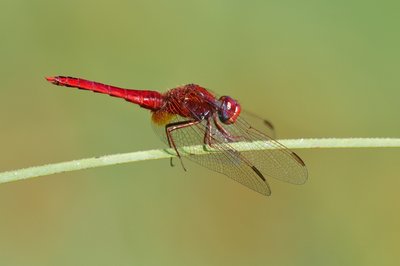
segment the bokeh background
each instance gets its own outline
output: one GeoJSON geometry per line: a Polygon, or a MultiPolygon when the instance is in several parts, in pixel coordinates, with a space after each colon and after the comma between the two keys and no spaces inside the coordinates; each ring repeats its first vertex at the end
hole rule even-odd
{"type": "MultiPolygon", "coordinates": [[[[400,137],[399,113],[400,85],[399,3],[395,1],[239,1],[55,1],[1,0],[0,5],[0,92],[1,150],[0,171],[95,156],[165,147],[151,129],[149,112],[124,101],[107,96],[53,86],[43,79],[48,75],[71,75],[129,88],[165,90],[186,83],[198,83],[220,94],[227,94],[239,99],[245,108],[271,120],[276,127],[279,138],[340,137],[400,137]]],[[[168,160],[150,161],[67,173],[0,185],[0,265],[399,265],[400,231],[399,193],[400,149],[298,150],[309,168],[309,181],[301,187],[271,180],[272,196],[266,198],[221,175],[187,162],[187,173],[179,167],[170,168],[168,160]]]]}

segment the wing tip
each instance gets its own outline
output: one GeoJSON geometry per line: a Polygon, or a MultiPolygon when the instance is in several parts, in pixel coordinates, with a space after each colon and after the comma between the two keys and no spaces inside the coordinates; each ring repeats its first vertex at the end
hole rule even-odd
{"type": "Polygon", "coordinates": [[[292,157],[300,164],[305,167],[306,167],[305,163],[304,162],[296,153],[292,152],[291,153],[292,157]]]}
{"type": "Polygon", "coordinates": [[[298,182],[292,182],[295,184],[301,185],[306,183],[308,179],[308,173],[306,165],[302,159],[294,152],[291,152],[291,156],[294,158],[297,163],[299,163],[303,170],[303,175],[301,179],[297,179],[300,181],[298,182]]]}
{"type": "Polygon", "coordinates": [[[260,177],[266,186],[266,189],[262,191],[256,190],[260,193],[264,195],[269,196],[271,195],[271,190],[269,185],[266,179],[262,173],[253,165],[252,167],[251,165],[252,170],[260,177]]]}

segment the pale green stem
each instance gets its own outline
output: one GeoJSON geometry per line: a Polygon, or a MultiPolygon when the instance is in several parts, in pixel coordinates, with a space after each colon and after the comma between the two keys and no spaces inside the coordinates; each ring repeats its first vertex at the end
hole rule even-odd
{"type": "MultiPolygon", "coordinates": [[[[159,150],[151,150],[119,154],[109,155],[98,157],[76,160],[33,167],[0,173],[0,183],[10,182],[25,179],[42,176],[65,172],[98,167],[147,160],[162,159],[175,157],[173,150],[169,149],[161,149],[159,150]]],[[[304,149],[327,148],[373,148],[400,147],[400,138],[345,138],[341,139],[331,138],[323,139],[296,139],[278,140],[289,149],[304,149]]],[[[247,143],[231,143],[230,145],[235,147],[238,151],[244,151],[266,149],[274,149],[266,142],[249,142],[247,143]]],[[[201,154],[206,154],[213,151],[206,151],[202,145],[190,147],[190,153],[201,154]]]]}

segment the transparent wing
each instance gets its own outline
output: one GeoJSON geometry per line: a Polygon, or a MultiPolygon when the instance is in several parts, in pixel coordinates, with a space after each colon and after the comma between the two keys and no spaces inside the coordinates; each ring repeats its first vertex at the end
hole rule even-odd
{"type": "MultiPolygon", "coordinates": [[[[216,128],[213,122],[211,126],[211,146],[219,151],[209,153],[204,155],[194,155],[195,151],[191,149],[191,145],[203,145],[206,150],[208,145],[204,145],[204,137],[207,129],[207,121],[201,121],[201,123],[188,127],[179,129],[172,132],[172,136],[180,154],[189,154],[184,158],[186,158],[214,171],[224,174],[236,181],[264,195],[270,195],[271,191],[267,181],[262,179],[259,175],[257,175],[251,164],[243,156],[241,152],[229,147],[229,145],[222,146],[212,145],[215,144],[227,143],[226,139],[216,128]],[[185,146],[185,150],[181,148],[185,146]]],[[[164,142],[168,144],[165,132],[165,127],[153,124],[156,132],[164,142]]],[[[172,123],[188,120],[178,116],[176,116],[169,122],[172,123]]]]}
{"type": "Polygon", "coordinates": [[[241,136],[241,141],[255,142],[254,145],[260,146],[260,150],[254,150],[242,152],[243,156],[254,164],[262,173],[268,177],[272,177],[283,181],[295,184],[302,184],[306,182],[308,177],[307,169],[304,163],[297,154],[290,150],[280,143],[250,126],[246,121],[239,117],[234,125],[225,127],[233,135],[241,136]],[[270,149],[261,149],[265,146],[270,147],[270,149]],[[257,144],[260,140],[263,144],[257,144]]]}
{"type": "MultiPolygon", "coordinates": [[[[306,182],[308,176],[306,167],[302,160],[293,152],[288,149],[278,142],[265,135],[253,128],[242,119],[239,118],[233,125],[221,125],[231,136],[235,137],[235,142],[229,139],[217,129],[215,122],[211,119],[211,124],[207,125],[206,119],[195,125],[173,131],[171,134],[178,149],[182,153],[189,153],[187,158],[205,167],[225,175],[255,191],[265,195],[270,195],[271,191],[267,179],[271,177],[294,184],[302,184],[306,182]],[[210,145],[205,145],[204,140],[208,127],[211,131],[211,147],[218,150],[218,152],[213,152],[203,155],[190,155],[196,151],[191,150],[190,146],[195,145],[204,145],[206,150],[210,145]],[[265,149],[246,151],[240,151],[240,145],[248,145],[235,143],[238,149],[234,148],[232,143],[241,141],[252,142],[257,141],[262,141],[263,147],[268,146],[272,149],[265,149]],[[226,144],[224,145],[213,145],[215,144],[226,144]]],[[[154,125],[155,130],[162,140],[168,144],[164,126],[154,125]]],[[[189,120],[176,115],[170,122],[171,123],[189,120]]],[[[256,145],[262,145],[254,143],[256,145]]]]}
{"type": "Polygon", "coordinates": [[[242,110],[240,117],[257,129],[261,130],[262,133],[275,139],[276,138],[276,134],[274,126],[270,121],[254,113],[247,110],[242,110]]]}

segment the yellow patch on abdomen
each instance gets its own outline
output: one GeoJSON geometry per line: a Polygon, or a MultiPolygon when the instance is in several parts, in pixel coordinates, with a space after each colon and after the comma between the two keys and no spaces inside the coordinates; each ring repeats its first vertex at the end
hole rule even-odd
{"type": "Polygon", "coordinates": [[[155,124],[160,125],[165,125],[169,123],[175,115],[164,111],[157,111],[152,113],[152,120],[155,124]]]}

